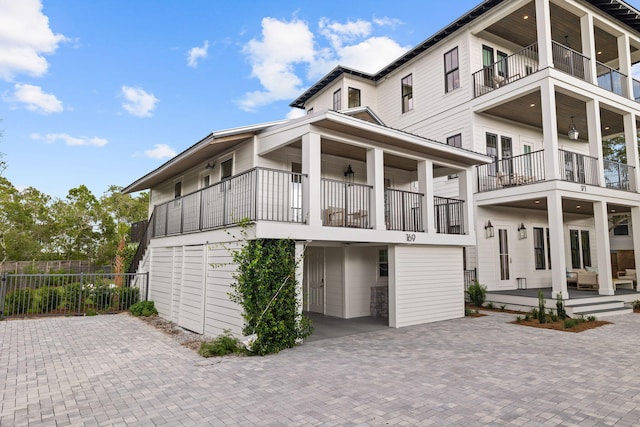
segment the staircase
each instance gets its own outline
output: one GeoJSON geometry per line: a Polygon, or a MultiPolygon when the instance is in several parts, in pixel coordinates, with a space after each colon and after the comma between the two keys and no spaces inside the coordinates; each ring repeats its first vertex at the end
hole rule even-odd
{"type": "Polygon", "coordinates": [[[587,302],[579,300],[574,300],[572,301],[568,301],[565,307],[567,313],[570,317],[591,316],[598,318],[602,316],[607,316],[632,313],[633,309],[630,307],[625,305],[624,301],[603,301],[599,302],[595,301],[591,302],[587,302]],[[571,304],[571,302],[575,302],[575,304],[571,304]]]}

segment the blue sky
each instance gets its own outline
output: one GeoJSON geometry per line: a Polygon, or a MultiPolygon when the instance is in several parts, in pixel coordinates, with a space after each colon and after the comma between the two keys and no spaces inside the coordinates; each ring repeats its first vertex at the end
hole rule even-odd
{"type": "MultiPolygon", "coordinates": [[[[188,147],[212,131],[291,117],[289,102],[338,63],[372,73],[481,2],[477,0],[453,0],[446,2],[407,1],[401,2],[351,0],[314,2],[238,0],[231,2],[196,0],[0,0],[0,128],[3,132],[0,147],[8,166],[3,175],[18,188],[34,187],[54,197],[64,197],[70,189],[84,184],[99,198],[110,185],[125,186],[188,147]]],[[[640,8],[640,0],[632,0],[627,3],[640,8]]]]}

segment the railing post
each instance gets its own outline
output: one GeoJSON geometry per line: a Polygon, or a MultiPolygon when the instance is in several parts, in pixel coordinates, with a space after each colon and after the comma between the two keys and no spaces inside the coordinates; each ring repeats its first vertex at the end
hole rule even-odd
{"type": "Polygon", "coordinates": [[[2,276],[0,284],[0,321],[4,316],[4,308],[6,291],[7,283],[7,272],[3,273],[2,272],[2,276]]]}
{"type": "Polygon", "coordinates": [[[84,273],[80,272],[80,285],[78,294],[78,298],[77,313],[79,316],[81,313],[82,294],[84,293],[84,281],[83,279],[84,273]]]}
{"type": "Polygon", "coordinates": [[[149,281],[150,273],[147,271],[145,274],[146,278],[145,283],[145,301],[148,301],[149,293],[149,281]]]}

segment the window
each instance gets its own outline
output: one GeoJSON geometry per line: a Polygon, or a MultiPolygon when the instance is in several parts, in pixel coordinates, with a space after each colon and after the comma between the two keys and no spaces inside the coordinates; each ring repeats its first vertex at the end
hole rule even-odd
{"type": "Polygon", "coordinates": [[[589,231],[585,230],[581,230],[581,240],[582,258],[584,267],[589,267],[592,265],[591,263],[590,240],[589,235],[589,231]]]}
{"type": "Polygon", "coordinates": [[[337,89],[333,94],[333,111],[337,111],[341,110],[341,89],[337,89]]]}
{"type": "Polygon", "coordinates": [[[205,188],[209,186],[210,184],[210,175],[207,174],[202,177],[202,187],[205,188]]]}
{"type": "Polygon", "coordinates": [[[571,260],[572,264],[572,268],[577,268],[590,267],[591,265],[590,238],[588,230],[570,230],[571,260]]]}
{"type": "Polygon", "coordinates": [[[460,76],[459,72],[458,51],[457,47],[444,54],[445,72],[445,90],[447,93],[459,87],[460,87],[460,76]]]}
{"type": "Polygon", "coordinates": [[[408,75],[401,80],[402,106],[402,113],[405,113],[409,111],[413,110],[413,93],[412,74],[408,75]]]}
{"type": "Polygon", "coordinates": [[[497,67],[497,72],[499,76],[506,78],[508,78],[509,74],[508,69],[508,59],[507,61],[508,56],[507,54],[499,51],[497,51],[497,56],[498,60],[497,67]]]}
{"type": "Polygon", "coordinates": [[[361,101],[360,90],[358,89],[353,88],[349,87],[348,90],[348,108],[353,108],[361,106],[361,101]]]}
{"type": "Polygon", "coordinates": [[[493,158],[493,162],[488,166],[489,176],[495,176],[497,171],[496,168],[498,157],[497,136],[496,134],[486,133],[486,154],[493,158]]]}
{"type": "Polygon", "coordinates": [[[181,197],[182,187],[182,183],[180,182],[176,182],[174,185],[174,198],[178,198],[181,197]]]}
{"type": "Polygon", "coordinates": [[[379,277],[388,277],[388,251],[385,249],[379,251],[378,265],[379,271],[379,277]]]}
{"type": "Polygon", "coordinates": [[[233,159],[230,159],[223,162],[222,161],[221,168],[221,180],[231,177],[233,173],[233,159]]]}
{"type": "Polygon", "coordinates": [[[613,234],[616,236],[625,236],[629,235],[629,232],[628,223],[625,219],[625,222],[619,224],[615,226],[614,225],[613,234]]]}
{"type": "Polygon", "coordinates": [[[291,165],[291,170],[292,174],[291,178],[291,182],[297,183],[301,183],[302,181],[302,174],[301,176],[302,171],[302,167],[301,163],[292,162],[291,165]]]}
{"type": "Polygon", "coordinates": [[[535,270],[542,270],[546,269],[545,258],[545,239],[544,228],[540,227],[533,227],[534,247],[534,252],[535,270]]]}
{"type": "Polygon", "coordinates": [[[462,147],[462,143],[461,134],[457,134],[449,137],[447,137],[446,141],[447,145],[448,145],[460,148],[462,147]]]}

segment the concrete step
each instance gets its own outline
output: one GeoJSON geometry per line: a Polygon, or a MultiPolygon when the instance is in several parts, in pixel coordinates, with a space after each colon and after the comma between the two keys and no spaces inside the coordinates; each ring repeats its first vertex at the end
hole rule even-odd
{"type": "Polygon", "coordinates": [[[566,305],[565,308],[567,314],[571,316],[584,314],[596,311],[616,309],[624,308],[624,301],[603,301],[601,302],[595,302],[579,304],[570,305],[566,305]]]}
{"type": "Polygon", "coordinates": [[[599,320],[601,320],[601,317],[618,315],[627,314],[633,313],[633,309],[629,307],[624,307],[620,308],[616,308],[597,310],[592,310],[587,312],[581,313],[575,317],[582,315],[583,317],[591,316],[595,316],[599,320]]]}

